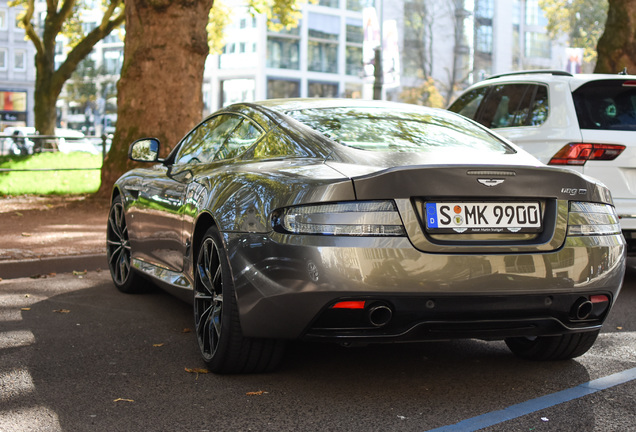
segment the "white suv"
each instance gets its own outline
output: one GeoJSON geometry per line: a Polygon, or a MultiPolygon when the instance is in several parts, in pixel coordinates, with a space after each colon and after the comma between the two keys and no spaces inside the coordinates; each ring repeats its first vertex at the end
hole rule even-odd
{"type": "Polygon", "coordinates": [[[469,87],[449,108],[486,126],[525,149],[546,164],[568,167],[600,180],[610,188],[625,237],[632,252],[636,252],[636,75],[610,75],[604,74],[574,75],[561,71],[542,71],[516,72],[494,76],[469,87]]]}

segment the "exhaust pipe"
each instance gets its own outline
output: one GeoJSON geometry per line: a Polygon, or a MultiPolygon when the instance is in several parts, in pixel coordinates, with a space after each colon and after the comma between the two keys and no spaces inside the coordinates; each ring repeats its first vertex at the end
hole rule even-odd
{"type": "Polygon", "coordinates": [[[574,317],[578,320],[585,320],[592,314],[593,306],[592,302],[585,298],[580,298],[575,303],[572,309],[574,317]]]}
{"type": "Polygon", "coordinates": [[[382,327],[388,324],[392,318],[392,309],[385,305],[375,305],[368,309],[367,315],[369,322],[375,327],[382,327]]]}

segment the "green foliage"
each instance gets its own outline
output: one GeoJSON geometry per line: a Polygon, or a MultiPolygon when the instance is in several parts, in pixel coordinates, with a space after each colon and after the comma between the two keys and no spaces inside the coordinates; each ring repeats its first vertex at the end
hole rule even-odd
{"type": "Polygon", "coordinates": [[[98,190],[100,183],[101,156],[80,152],[68,153],[50,153],[46,152],[30,156],[14,157],[0,156],[0,168],[16,169],[69,168],[97,168],[93,170],[69,171],[32,171],[0,172],[0,195],[41,194],[77,194],[92,193],[98,190]]]}
{"type": "MultiPolygon", "coordinates": [[[[301,9],[306,0],[248,0],[248,7],[257,14],[264,13],[267,15],[269,29],[273,31],[280,31],[284,29],[288,30],[297,26],[299,21],[302,17],[301,9]]],[[[317,0],[309,0],[313,3],[317,3],[317,0]]]]}
{"type": "Polygon", "coordinates": [[[598,41],[604,31],[608,8],[608,0],[539,0],[539,4],[548,20],[547,28],[551,38],[555,39],[563,35],[568,36],[570,48],[584,48],[584,61],[593,62],[596,58],[596,49],[598,41]]]}
{"type": "Polygon", "coordinates": [[[224,4],[223,2],[216,0],[213,7],[210,11],[209,16],[209,21],[206,29],[208,33],[208,41],[210,52],[210,54],[220,54],[222,51],[225,44],[224,33],[225,29],[231,20],[231,8],[224,4]]]}
{"type": "MultiPolygon", "coordinates": [[[[258,14],[265,13],[267,17],[268,28],[273,31],[280,31],[284,29],[288,30],[297,26],[302,16],[301,8],[308,1],[315,4],[319,0],[248,0],[247,5],[250,11],[254,14],[258,14]]],[[[208,37],[208,42],[211,54],[220,54],[225,46],[225,29],[231,21],[231,8],[221,1],[216,0],[209,14],[209,22],[207,27],[208,37]]]]}

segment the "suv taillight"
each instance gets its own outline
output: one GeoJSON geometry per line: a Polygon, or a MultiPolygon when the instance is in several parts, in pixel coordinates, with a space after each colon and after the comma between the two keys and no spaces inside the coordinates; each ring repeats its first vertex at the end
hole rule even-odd
{"type": "Polygon", "coordinates": [[[625,145],[602,144],[580,143],[571,143],[566,145],[555,154],[547,165],[584,165],[587,160],[613,160],[625,149],[625,145]]]}

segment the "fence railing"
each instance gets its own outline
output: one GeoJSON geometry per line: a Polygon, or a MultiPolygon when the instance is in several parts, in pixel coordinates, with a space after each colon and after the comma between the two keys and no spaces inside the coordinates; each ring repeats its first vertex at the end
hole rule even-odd
{"type": "MultiPolygon", "coordinates": [[[[93,154],[101,154],[103,161],[110,147],[113,136],[104,134],[100,136],[62,136],[40,135],[7,135],[0,134],[0,156],[13,156],[17,157],[47,152],[60,152],[67,153],[76,151],[87,152],[93,154]]],[[[67,171],[98,170],[101,168],[48,168],[16,169],[0,168],[0,172],[39,171],[67,171]]]]}

